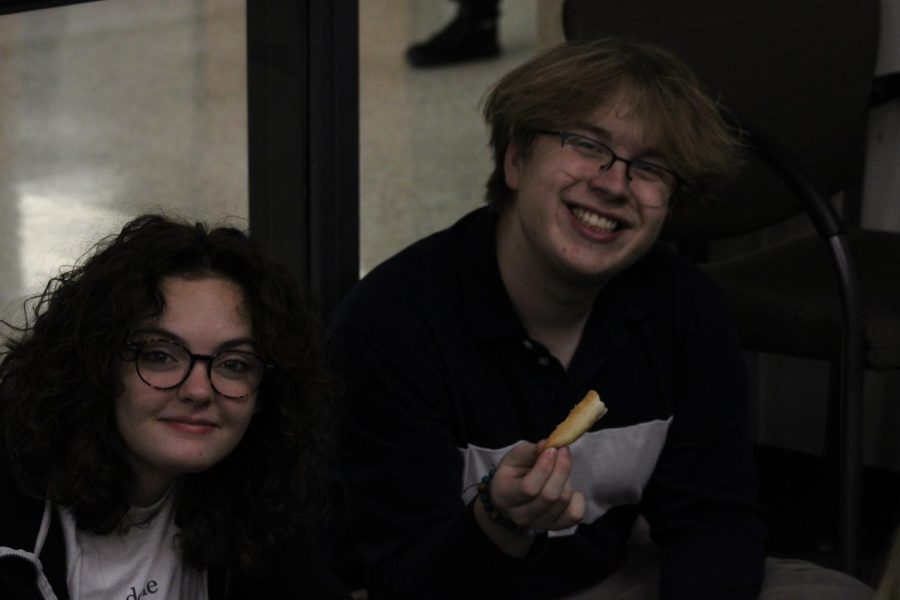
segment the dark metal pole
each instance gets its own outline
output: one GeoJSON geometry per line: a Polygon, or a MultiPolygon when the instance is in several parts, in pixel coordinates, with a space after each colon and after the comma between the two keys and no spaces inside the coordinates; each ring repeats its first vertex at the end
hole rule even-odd
{"type": "Polygon", "coordinates": [[[325,318],[358,276],[359,265],[358,168],[358,49],[357,4],[355,0],[247,0],[249,189],[251,236],[260,240],[293,270],[309,291],[325,318]]]}

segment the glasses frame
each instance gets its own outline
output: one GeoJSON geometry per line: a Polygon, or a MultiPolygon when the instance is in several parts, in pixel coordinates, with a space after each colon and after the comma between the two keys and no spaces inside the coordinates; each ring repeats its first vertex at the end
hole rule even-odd
{"type": "Polygon", "coordinates": [[[183,344],[168,339],[154,338],[125,344],[125,348],[131,353],[122,358],[127,361],[134,362],[136,371],[140,379],[151,388],[161,390],[171,390],[179,387],[186,381],[198,361],[206,362],[206,374],[211,387],[217,394],[225,398],[236,400],[248,397],[255,393],[259,388],[266,373],[273,366],[266,364],[258,354],[244,350],[224,350],[212,355],[191,353],[183,344]],[[180,381],[170,386],[158,386],[149,382],[140,371],[138,355],[145,346],[154,342],[163,342],[180,348],[187,354],[190,359],[189,365],[180,381]],[[255,357],[263,367],[262,373],[256,385],[246,394],[239,396],[234,396],[223,393],[215,385],[212,378],[212,366],[218,356],[229,353],[237,353],[255,357]]]}
{"type": "Polygon", "coordinates": [[[604,149],[610,154],[611,160],[606,164],[599,167],[604,171],[609,171],[617,161],[622,162],[626,167],[625,172],[626,180],[630,182],[633,180],[631,173],[631,168],[635,163],[651,165],[654,168],[665,172],[669,174],[673,177],[675,182],[670,193],[664,199],[660,208],[664,207],[673,196],[682,184],[683,180],[675,171],[657,164],[638,159],[627,159],[622,157],[617,154],[606,144],[586,135],[569,131],[557,130],[547,130],[542,129],[534,131],[537,134],[554,136],[559,138],[561,147],[566,147],[566,141],[571,138],[578,138],[583,139],[604,149]]]}

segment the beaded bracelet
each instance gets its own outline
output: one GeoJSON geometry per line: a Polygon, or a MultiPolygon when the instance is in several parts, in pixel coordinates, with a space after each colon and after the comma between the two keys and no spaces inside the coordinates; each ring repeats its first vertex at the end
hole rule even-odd
{"type": "Polygon", "coordinates": [[[493,505],[489,493],[489,485],[495,474],[497,468],[492,468],[487,475],[483,477],[477,487],[478,497],[483,504],[490,520],[509,530],[519,534],[531,536],[537,534],[534,530],[517,524],[493,505]]]}

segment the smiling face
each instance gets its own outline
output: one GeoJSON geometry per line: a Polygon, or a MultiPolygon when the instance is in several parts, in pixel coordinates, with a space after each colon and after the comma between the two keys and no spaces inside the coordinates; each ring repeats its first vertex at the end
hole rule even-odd
{"type": "MultiPolygon", "coordinates": [[[[118,429],[127,450],[127,462],[136,474],[137,489],[133,491],[131,500],[134,505],[145,505],[158,499],[179,475],[207,470],[225,458],[240,442],[252,418],[256,405],[255,393],[240,399],[225,398],[214,391],[207,374],[207,362],[197,359],[183,384],[168,390],[154,389],[139,377],[133,361],[121,361],[121,375],[124,391],[115,401],[115,416],[118,429]]],[[[243,292],[234,281],[211,276],[192,279],[170,277],[163,280],[160,288],[166,306],[159,316],[138,323],[128,338],[129,343],[163,339],[176,342],[195,354],[214,355],[225,349],[250,351],[254,349],[252,328],[243,292]]]]}
{"type": "MultiPolygon", "coordinates": [[[[576,285],[601,286],[613,276],[632,265],[652,247],[666,219],[666,203],[642,201],[641,189],[627,180],[625,162],[616,161],[606,171],[585,160],[574,148],[562,146],[558,136],[540,134],[526,155],[513,145],[507,149],[505,167],[507,185],[515,192],[515,202],[504,211],[500,221],[498,239],[501,268],[526,269],[532,279],[541,277],[576,285]]],[[[581,125],[566,129],[601,142],[620,156],[632,161],[643,160],[666,167],[666,161],[646,138],[642,124],[634,117],[627,97],[620,97],[598,110],[581,125]]]]}

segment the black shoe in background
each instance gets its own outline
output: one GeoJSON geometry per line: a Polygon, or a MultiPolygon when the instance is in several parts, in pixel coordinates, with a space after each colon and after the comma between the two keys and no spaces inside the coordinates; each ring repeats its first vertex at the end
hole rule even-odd
{"type": "Polygon", "coordinates": [[[432,67],[467,61],[495,57],[501,53],[497,40],[497,19],[479,18],[470,15],[460,14],[443,29],[426,41],[410,46],[406,52],[407,63],[415,67],[432,67]]]}

